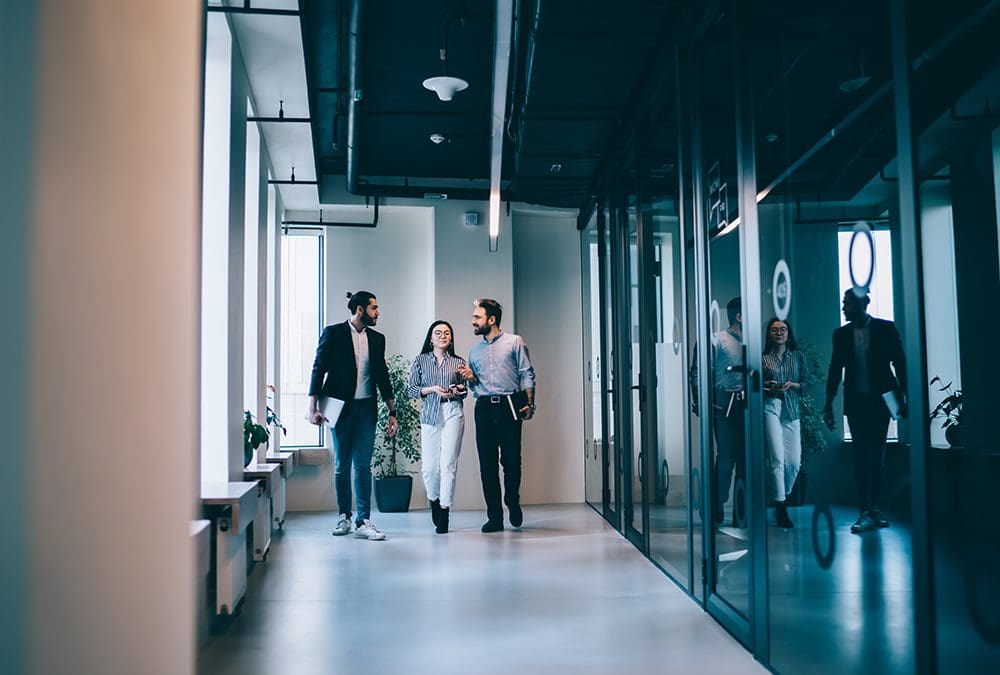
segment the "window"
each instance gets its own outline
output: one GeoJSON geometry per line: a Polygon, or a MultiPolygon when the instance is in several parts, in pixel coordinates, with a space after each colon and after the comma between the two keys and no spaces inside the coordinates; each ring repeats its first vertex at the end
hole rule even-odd
{"type": "MultiPolygon", "coordinates": [[[[874,266],[869,290],[870,302],[868,309],[869,315],[890,321],[894,321],[893,274],[893,263],[891,247],[891,234],[889,230],[873,230],[874,248],[874,266]]],[[[841,296],[853,286],[850,271],[850,246],[853,232],[850,228],[838,232],[839,264],[839,279],[841,296]]],[[[898,440],[896,420],[891,420],[888,432],[888,440],[898,440]]],[[[852,440],[845,415],[844,422],[844,441],[852,440]]],[[[841,326],[846,323],[841,313],[840,315],[841,326]]]]}
{"type": "Polygon", "coordinates": [[[322,429],[311,424],[306,418],[309,405],[309,387],[312,365],[318,339],[323,327],[323,274],[324,244],[322,232],[314,230],[291,231],[282,237],[281,256],[281,415],[288,432],[281,445],[288,447],[316,447],[324,445],[322,429]]]}

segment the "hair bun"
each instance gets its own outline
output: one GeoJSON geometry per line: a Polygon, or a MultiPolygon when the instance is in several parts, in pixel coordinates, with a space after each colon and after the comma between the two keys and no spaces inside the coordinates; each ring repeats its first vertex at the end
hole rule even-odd
{"type": "Polygon", "coordinates": [[[353,296],[354,295],[352,292],[348,291],[346,294],[346,299],[350,300],[353,296]]]}

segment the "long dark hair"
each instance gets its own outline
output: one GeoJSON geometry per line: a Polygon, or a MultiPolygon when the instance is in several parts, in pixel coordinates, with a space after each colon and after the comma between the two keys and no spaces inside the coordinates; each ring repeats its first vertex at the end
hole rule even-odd
{"type": "Polygon", "coordinates": [[[451,324],[444,320],[436,320],[429,327],[420,353],[423,354],[433,352],[433,346],[431,340],[434,328],[440,325],[446,326],[451,332],[451,340],[445,351],[451,356],[455,358],[454,343],[455,334],[451,324]]]}
{"type": "Polygon", "coordinates": [[[783,323],[787,329],[787,334],[786,349],[792,351],[797,351],[797,345],[791,325],[787,320],[783,320],[773,317],[768,322],[765,333],[765,338],[766,344],[765,351],[770,351],[772,348],[772,343],[769,338],[771,327],[776,323],[783,323]]]}

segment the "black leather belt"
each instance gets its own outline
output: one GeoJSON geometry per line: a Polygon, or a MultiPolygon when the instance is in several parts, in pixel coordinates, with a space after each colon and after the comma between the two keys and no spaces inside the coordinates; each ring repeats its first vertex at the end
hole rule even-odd
{"type": "Polygon", "coordinates": [[[498,404],[505,404],[510,396],[506,395],[493,395],[489,396],[482,396],[476,400],[479,402],[497,405],[498,404]]]}

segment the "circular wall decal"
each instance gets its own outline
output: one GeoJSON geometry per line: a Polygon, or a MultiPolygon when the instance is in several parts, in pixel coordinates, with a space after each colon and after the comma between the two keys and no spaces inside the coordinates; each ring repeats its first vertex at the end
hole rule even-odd
{"type": "Polygon", "coordinates": [[[772,282],[772,298],[775,315],[780,321],[785,321],[789,312],[792,292],[789,266],[785,260],[781,259],[775,265],[772,282]]]}
{"type": "Polygon", "coordinates": [[[821,569],[829,569],[833,562],[836,551],[836,542],[833,516],[830,508],[827,504],[815,505],[812,517],[812,547],[817,562],[821,569]],[[819,535],[819,521],[821,517],[825,520],[827,532],[826,551],[823,553],[819,535]]]}
{"type": "Polygon", "coordinates": [[[717,335],[721,329],[720,324],[720,308],[717,300],[713,300],[710,309],[710,326],[711,338],[713,345],[717,346],[718,342],[717,335]]]}
{"type": "Polygon", "coordinates": [[[875,243],[870,226],[864,221],[858,221],[854,227],[850,242],[848,255],[850,276],[853,287],[853,291],[857,297],[861,297],[868,292],[872,281],[875,269],[875,243]]]}

